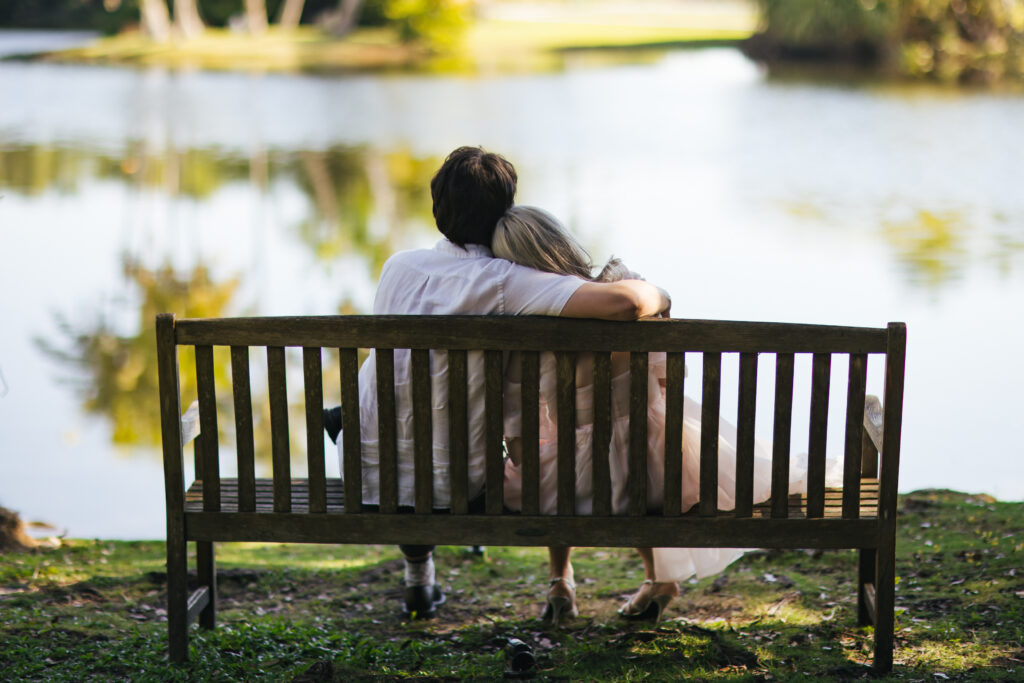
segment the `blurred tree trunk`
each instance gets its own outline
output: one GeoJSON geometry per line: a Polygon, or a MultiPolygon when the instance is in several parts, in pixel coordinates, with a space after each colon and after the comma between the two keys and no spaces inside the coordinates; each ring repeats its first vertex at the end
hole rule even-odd
{"type": "Polygon", "coordinates": [[[325,31],[335,36],[343,36],[352,30],[356,25],[363,0],[340,0],[338,8],[324,13],[321,23],[325,31]]]}
{"type": "Polygon", "coordinates": [[[198,11],[197,0],[174,0],[174,21],[175,27],[180,34],[187,38],[192,38],[196,37],[202,33],[204,29],[204,25],[198,11]]]}
{"type": "Polygon", "coordinates": [[[304,6],[305,0],[285,0],[279,15],[278,22],[280,26],[290,29],[297,27],[299,24],[304,6]]]}
{"type": "Polygon", "coordinates": [[[249,32],[254,35],[261,35],[266,32],[268,22],[267,17],[266,3],[265,0],[245,0],[245,10],[249,32]]]}
{"type": "Polygon", "coordinates": [[[171,29],[170,16],[166,4],[161,0],[140,0],[139,9],[143,33],[156,41],[163,42],[169,39],[171,29]]]}
{"type": "Polygon", "coordinates": [[[0,507],[0,551],[21,550],[36,547],[37,543],[26,533],[24,525],[17,513],[12,510],[0,507]]]}

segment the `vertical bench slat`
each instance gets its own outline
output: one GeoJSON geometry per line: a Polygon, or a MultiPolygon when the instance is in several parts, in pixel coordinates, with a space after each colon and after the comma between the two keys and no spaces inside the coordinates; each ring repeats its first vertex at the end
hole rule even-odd
{"type": "Polygon", "coordinates": [[[842,514],[843,518],[859,518],[860,474],[863,423],[866,389],[866,374],[867,358],[866,354],[849,354],[849,366],[845,439],[842,514]]]}
{"type": "Polygon", "coordinates": [[[397,510],[398,500],[397,452],[394,359],[394,349],[380,348],[375,349],[378,413],[379,497],[380,512],[393,513],[397,510]]]}
{"type": "Polygon", "coordinates": [[[255,510],[255,484],[254,443],[249,365],[249,348],[244,346],[231,346],[231,363],[237,457],[239,512],[251,512],[255,510]]]}
{"type": "Polygon", "coordinates": [[[346,513],[359,513],[362,509],[361,435],[358,375],[358,350],[354,348],[339,348],[339,355],[341,399],[342,411],[342,449],[343,457],[342,472],[344,479],[344,508],[346,513]]]}
{"type": "Polygon", "coordinates": [[[628,511],[630,516],[644,516],[647,510],[647,422],[648,400],[648,354],[644,352],[630,352],[629,448],[629,470],[627,480],[627,489],[629,498],[628,511]]]}
{"type": "Polygon", "coordinates": [[[272,457],[274,512],[291,512],[291,504],[290,450],[285,362],[285,351],[283,347],[267,346],[268,384],[271,421],[272,457]]]}
{"type": "Polygon", "coordinates": [[[594,357],[594,383],[593,388],[594,414],[592,462],[593,514],[597,516],[608,516],[612,515],[610,463],[609,458],[611,434],[611,356],[607,353],[596,353],[594,357]]]}
{"type": "Polygon", "coordinates": [[[666,402],[664,482],[663,515],[668,516],[679,516],[682,512],[682,467],[683,417],[685,369],[685,353],[667,353],[666,362],[666,402]]]}
{"type": "Polygon", "coordinates": [[[758,354],[751,352],[740,353],[740,369],[739,376],[736,453],[736,468],[735,513],[737,517],[752,517],[753,501],[754,452],[755,442],[754,428],[756,412],[757,374],[758,354]]]}
{"type": "Polygon", "coordinates": [[[422,514],[429,513],[433,508],[433,447],[431,397],[430,351],[425,349],[415,349],[411,351],[414,446],[414,506],[416,512],[422,514]]]}
{"type": "Polygon", "coordinates": [[[528,515],[540,514],[539,484],[540,480],[539,447],[539,381],[540,353],[535,351],[521,352],[521,439],[522,513],[528,515]]]}
{"type": "Polygon", "coordinates": [[[195,349],[195,360],[201,432],[196,443],[197,452],[201,452],[200,461],[197,465],[197,477],[203,479],[203,511],[214,512],[219,511],[221,506],[218,444],[219,444],[213,362],[213,348],[207,345],[197,345],[195,349]]]}
{"type": "Polygon", "coordinates": [[[773,432],[772,473],[771,492],[772,490],[771,518],[788,518],[788,499],[790,460],[790,448],[794,369],[794,353],[778,353],[776,357],[775,402],[773,432]]]}
{"type": "Polygon", "coordinates": [[[703,372],[699,490],[699,504],[698,511],[700,516],[713,516],[717,513],[718,499],[718,449],[720,412],[721,352],[703,352],[703,372]]]}
{"type": "Polygon", "coordinates": [[[575,456],[576,426],[575,374],[576,358],[572,352],[557,352],[556,357],[557,450],[557,511],[559,515],[571,515],[575,513],[575,494],[576,472],[575,456]]]}
{"type": "Polygon", "coordinates": [[[503,407],[502,396],[503,374],[503,355],[501,351],[489,350],[484,351],[485,391],[485,509],[487,514],[500,515],[503,511],[503,487],[504,473],[503,450],[503,407]]]}
{"type": "Polygon", "coordinates": [[[813,357],[812,374],[812,388],[808,452],[807,517],[819,518],[824,516],[825,474],[828,411],[831,367],[831,353],[815,353],[813,357]]]}
{"type": "Polygon", "coordinates": [[[469,482],[468,463],[468,408],[467,385],[467,352],[463,350],[451,350],[447,352],[448,362],[449,447],[451,489],[451,510],[453,514],[466,514],[468,510],[468,486],[469,482]]]}
{"type": "Polygon", "coordinates": [[[307,463],[309,482],[309,512],[314,513],[326,513],[326,483],[323,415],[322,360],[320,347],[303,347],[303,356],[307,443],[307,463]]]}

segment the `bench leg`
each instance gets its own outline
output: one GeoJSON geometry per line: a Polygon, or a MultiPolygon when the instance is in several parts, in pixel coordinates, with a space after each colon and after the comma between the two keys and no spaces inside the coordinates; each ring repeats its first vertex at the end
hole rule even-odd
{"type": "Polygon", "coordinates": [[[169,658],[172,662],[181,663],[187,661],[188,651],[188,608],[187,561],[186,542],[183,535],[169,533],[166,545],[167,557],[167,597],[168,643],[169,658]]]}
{"type": "Polygon", "coordinates": [[[216,624],[216,603],[217,597],[216,574],[214,543],[209,541],[196,541],[197,553],[197,563],[198,585],[208,587],[209,602],[199,615],[199,623],[202,628],[213,629],[216,624]]]}
{"type": "Polygon", "coordinates": [[[875,616],[872,607],[869,603],[867,593],[867,586],[874,588],[876,581],[875,574],[877,553],[875,549],[859,549],[858,588],[858,625],[863,626],[875,624],[875,616]]]}
{"type": "Polygon", "coordinates": [[[880,535],[880,543],[877,551],[876,574],[876,605],[874,669],[880,673],[887,673],[891,671],[893,663],[894,634],[895,584],[895,525],[893,521],[880,535]]]}

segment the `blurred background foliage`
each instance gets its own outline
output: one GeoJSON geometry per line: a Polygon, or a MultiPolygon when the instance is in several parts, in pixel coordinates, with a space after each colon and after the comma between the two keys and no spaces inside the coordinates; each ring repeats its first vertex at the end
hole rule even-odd
{"type": "MultiPolygon", "coordinates": [[[[437,48],[448,48],[458,41],[470,21],[473,0],[298,0],[188,0],[188,6],[194,5],[204,27],[230,28],[243,32],[266,23],[320,25],[326,32],[342,35],[357,27],[392,26],[404,42],[420,41],[437,48]],[[252,13],[263,19],[254,24],[251,19],[252,13]]],[[[0,4],[0,27],[51,29],[89,29],[109,35],[142,27],[144,31],[153,24],[146,21],[146,12],[166,12],[164,21],[175,20],[176,3],[171,0],[3,0],[0,4]]],[[[164,40],[172,36],[168,34],[154,37],[164,40]]]]}
{"type": "Polygon", "coordinates": [[[762,15],[762,28],[746,44],[747,51],[756,58],[772,61],[804,61],[849,62],[878,67],[895,74],[964,83],[993,82],[1024,77],[1024,3],[1020,0],[758,0],[762,15]]]}

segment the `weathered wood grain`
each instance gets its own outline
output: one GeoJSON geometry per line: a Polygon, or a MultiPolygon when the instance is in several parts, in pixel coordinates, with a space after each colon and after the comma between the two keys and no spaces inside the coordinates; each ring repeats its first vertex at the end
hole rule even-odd
{"type": "Polygon", "coordinates": [[[195,362],[197,386],[197,398],[199,405],[201,431],[196,444],[196,453],[202,453],[201,462],[197,462],[197,476],[201,476],[207,483],[204,489],[204,506],[207,511],[218,511],[220,504],[219,434],[218,430],[212,346],[195,346],[195,362]]]}
{"type": "Polygon", "coordinates": [[[275,512],[288,512],[291,506],[290,493],[290,445],[285,360],[284,347],[267,347],[268,377],[268,386],[271,421],[272,465],[275,487],[275,512]]]}
{"type": "Polygon", "coordinates": [[[706,517],[714,516],[718,508],[718,454],[721,378],[721,354],[717,352],[704,352],[703,358],[701,437],[699,483],[699,513],[706,517]]]}
{"type": "Polygon", "coordinates": [[[627,485],[628,499],[628,515],[633,516],[646,515],[648,500],[647,492],[648,412],[648,354],[644,352],[631,352],[630,357],[629,442],[629,468],[627,485]]]}
{"type": "Polygon", "coordinates": [[[610,443],[612,434],[611,425],[611,381],[612,373],[611,356],[606,353],[596,353],[594,357],[594,384],[593,388],[594,414],[592,462],[593,492],[593,511],[595,515],[612,515],[612,486],[610,470],[610,443]]]}
{"type": "Polygon", "coordinates": [[[249,348],[242,346],[232,346],[231,351],[231,366],[236,442],[237,473],[240,484],[240,506],[243,511],[254,511],[254,494],[255,464],[253,422],[249,365],[249,348]]]}
{"type": "Polygon", "coordinates": [[[427,513],[433,509],[433,490],[434,484],[431,385],[431,366],[430,351],[423,349],[413,349],[411,353],[413,406],[413,423],[414,439],[413,448],[414,470],[414,505],[417,513],[427,513]]]}
{"type": "Polygon", "coordinates": [[[679,516],[682,512],[682,457],[683,435],[683,404],[685,369],[685,354],[674,352],[666,356],[666,383],[664,472],[663,512],[664,516],[679,516]]]}
{"type": "Polygon", "coordinates": [[[758,357],[756,353],[749,352],[740,354],[740,371],[739,376],[737,425],[735,510],[738,517],[751,517],[753,506],[753,485],[755,440],[754,431],[756,412],[757,370],[758,357]]]}
{"type": "Polygon", "coordinates": [[[540,355],[536,352],[527,351],[520,354],[521,370],[521,442],[522,510],[523,514],[539,514],[540,510],[539,416],[539,399],[540,355]]]}
{"type": "Polygon", "coordinates": [[[559,351],[683,351],[692,350],[720,352],[885,352],[887,335],[886,329],[780,323],[652,319],[630,323],[524,316],[319,316],[177,320],[176,325],[177,344],[272,346],[316,346],[378,348],[421,348],[559,351]]]}
{"type": "Polygon", "coordinates": [[[829,395],[831,371],[831,355],[820,353],[813,356],[810,422],[808,442],[808,517],[821,517],[824,513],[825,476],[829,395]]]}
{"type": "Polygon", "coordinates": [[[468,395],[467,376],[467,352],[463,350],[452,350],[447,353],[448,363],[449,453],[450,461],[451,495],[452,512],[459,515],[468,513],[469,500],[469,471],[468,467],[469,449],[468,395]]]}
{"type": "Polygon", "coordinates": [[[867,354],[850,354],[848,381],[844,460],[844,516],[855,518],[858,514],[859,482],[861,465],[862,435],[866,387],[867,354]]]}
{"type": "Polygon", "coordinates": [[[339,348],[340,383],[342,398],[342,451],[343,455],[342,472],[345,484],[345,498],[348,502],[346,512],[357,513],[362,510],[361,443],[360,408],[358,378],[358,350],[354,348],[339,348]]]}
{"type": "Polygon", "coordinates": [[[788,508],[785,499],[788,494],[790,462],[791,425],[794,373],[794,355],[790,353],[779,353],[776,357],[775,406],[773,429],[772,474],[772,508],[774,517],[781,518],[787,516],[788,508]]]}
{"type": "Polygon", "coordinates": [[[313,512],[326,512],[325,483],[325,452],[324,445],[322,367],[321,349],[317,347],[304,347],[303,354],[306,426],[307,442],[307,469],[310,482],[310,507],[313,512]]]}

